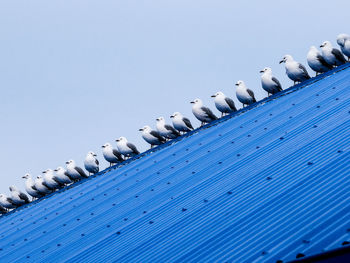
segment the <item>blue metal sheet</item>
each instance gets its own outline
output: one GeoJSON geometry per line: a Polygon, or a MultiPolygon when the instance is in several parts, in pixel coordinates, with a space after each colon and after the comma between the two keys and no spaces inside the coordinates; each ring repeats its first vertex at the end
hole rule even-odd
{"type": "Polygon", "coordinates": [[[103,171],[96,176],[89,178],[14,211],[0,218],[0,262],[222,262],[267,262],[292,260],[300,253],[308,256],[341,247],[344,241],[350,241],[350,142],[350,66],[345,65],[273,96],[145,153],[122,164],[103,171]]]}

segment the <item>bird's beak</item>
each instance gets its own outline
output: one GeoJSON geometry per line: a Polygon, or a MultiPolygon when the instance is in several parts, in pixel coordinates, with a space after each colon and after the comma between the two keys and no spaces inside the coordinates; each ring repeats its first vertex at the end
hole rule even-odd
{"type": "Polygon", "coordinates": [[[216,97],[216,95],[212,95],[211,97],[216,97]]]}
{"type": "Polygon", "coordinates": [[[41,172],[44,173],[46,173],[46,171],[41,172]]]}
{"type": "Polygon", "coordinates": [[[278,63],[280,64],[284,62],[284,60],[282,60],[278,63]]]}
{"type": "Polygon", "coordinates": [[[189,103],[193,104],[196,102],[192,101],[189,103]]]}
{"type": "Polygon", "coordinates": [[[93,156],[97,157],[97,154],[93,154],[93,156]]]}
{"type": "Polygon", "coordinates": [[[139,131],[143,131],[143,128],[140,128],[139,131]]]}
{"type": "Polygon", "coordinates": [[[156,121],[159,121],[159,118],[156,118],[156,121]]]}
{"type": "Polygon", "coordinates": [[[104,144],[103,146],[100,147],[105,148],[104,144]]]}
{"type": "Polygon", "coordinates": [[[117,142],[119,142],[119,139],[116,139],[117,142]]]}
{"type": "Polygon", "coordinates": [[[59,170],[55,169],[53,170],[56,172],[59,170]]]}
{"type": "Polygon", "coordinates": [[[21,177],[24,179],[27,177],[23,176],[21,177]]]}
{"type": "Polygon", "coordinates": [[[324,44],[320,45],[320,48],[324,47],[323,46],[323,45],[324,44]]]}
{"type": "Polygon", "coordinates": [[[69,164],[68,160],[67,162],[64,163],[69,164]]]}
{"type": "Polygon", "coordinates": [[[235,86],[239,86],[238,82],[237,84],[236,82],[235,86]]]}
{"type": "Polygon", "coordinates": [[[260,70],[260,73],[264,73],[264,70],[260,70]]]}
{"type": "Polygon", "coordinates": [[[174,115],[171,115],[170,118],[174,118],[174,115]]]}

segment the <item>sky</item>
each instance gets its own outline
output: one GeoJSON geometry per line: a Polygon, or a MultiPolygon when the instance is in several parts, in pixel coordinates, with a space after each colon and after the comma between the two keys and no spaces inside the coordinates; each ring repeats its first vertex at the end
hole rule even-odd
{"type": "Polygon", "coordinates": [[[0,0],[0,160],[0,193],[9,194],[8,186],[15,185],[24,190],[23,174],[28,173],[36,176],[46,169],[64,165],[67,160],[74,159],[80,167],[88,151],[97,152],[103,170],[107,164],[103,160],[101,145],[109,141],[115,146],[115,139],[123,135],[143,152],[150,147],[142,138],[138,129],[146,125],[155,128],[155,118],[162,116],[169,122],[171,113],[178,111],[189,117],[195,126],[200,125],[191,112],[191,99],[200,98],[217,114],[211,95],[220,90],[233,99],[240,109],[241,105],[236,99],[234,82],[244,80],[249,88],[254,91],[258,100],[267,96],[261,87],[259,70],[269,65],[285,89],[293,83],[286,77],[284,67],[278,63],[285,54],[291,54],[298,61],[306,65],[306,55],[311,44],[318,46],[325,40],[330,40],[336,46],[336,36],[340,33],[350,33],[349,20],[350,1],[298,1],[288,1],[156,0],[152,1],[88,0],[54,0],[8,1],[0,0]]]}

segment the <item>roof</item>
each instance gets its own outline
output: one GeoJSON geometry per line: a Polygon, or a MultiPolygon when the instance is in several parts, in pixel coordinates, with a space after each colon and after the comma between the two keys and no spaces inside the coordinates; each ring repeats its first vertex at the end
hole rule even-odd
{"type": "Polygon", "coordinates": [[[298,254],[308,256],[338,248],[350,240],[350,198],[349,194],[350,178],[350,68],[347,64],[332,71],[295,86],[165,144],[114,167],[14,211],[0,218],[0,261],[13,262],[113,262],[266,262],[294,260],[298,254]]]}

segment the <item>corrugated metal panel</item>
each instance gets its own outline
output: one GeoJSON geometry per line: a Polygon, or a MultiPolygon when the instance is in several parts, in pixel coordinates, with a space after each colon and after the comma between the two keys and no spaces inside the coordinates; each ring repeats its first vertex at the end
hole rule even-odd
{"type": "Polygon", "coordinates": [[[267,262],[292,260],[300,253],[310,255],[341,247],[343,242],[350,239],[350,181],[349,177],[350,165],[350,69],[347,65],[309,81],[193,132],[177,140],[147,152],[119,167],[114,167],[100,174],[0,218],[0,262],[113,262],[267,262]]]}

